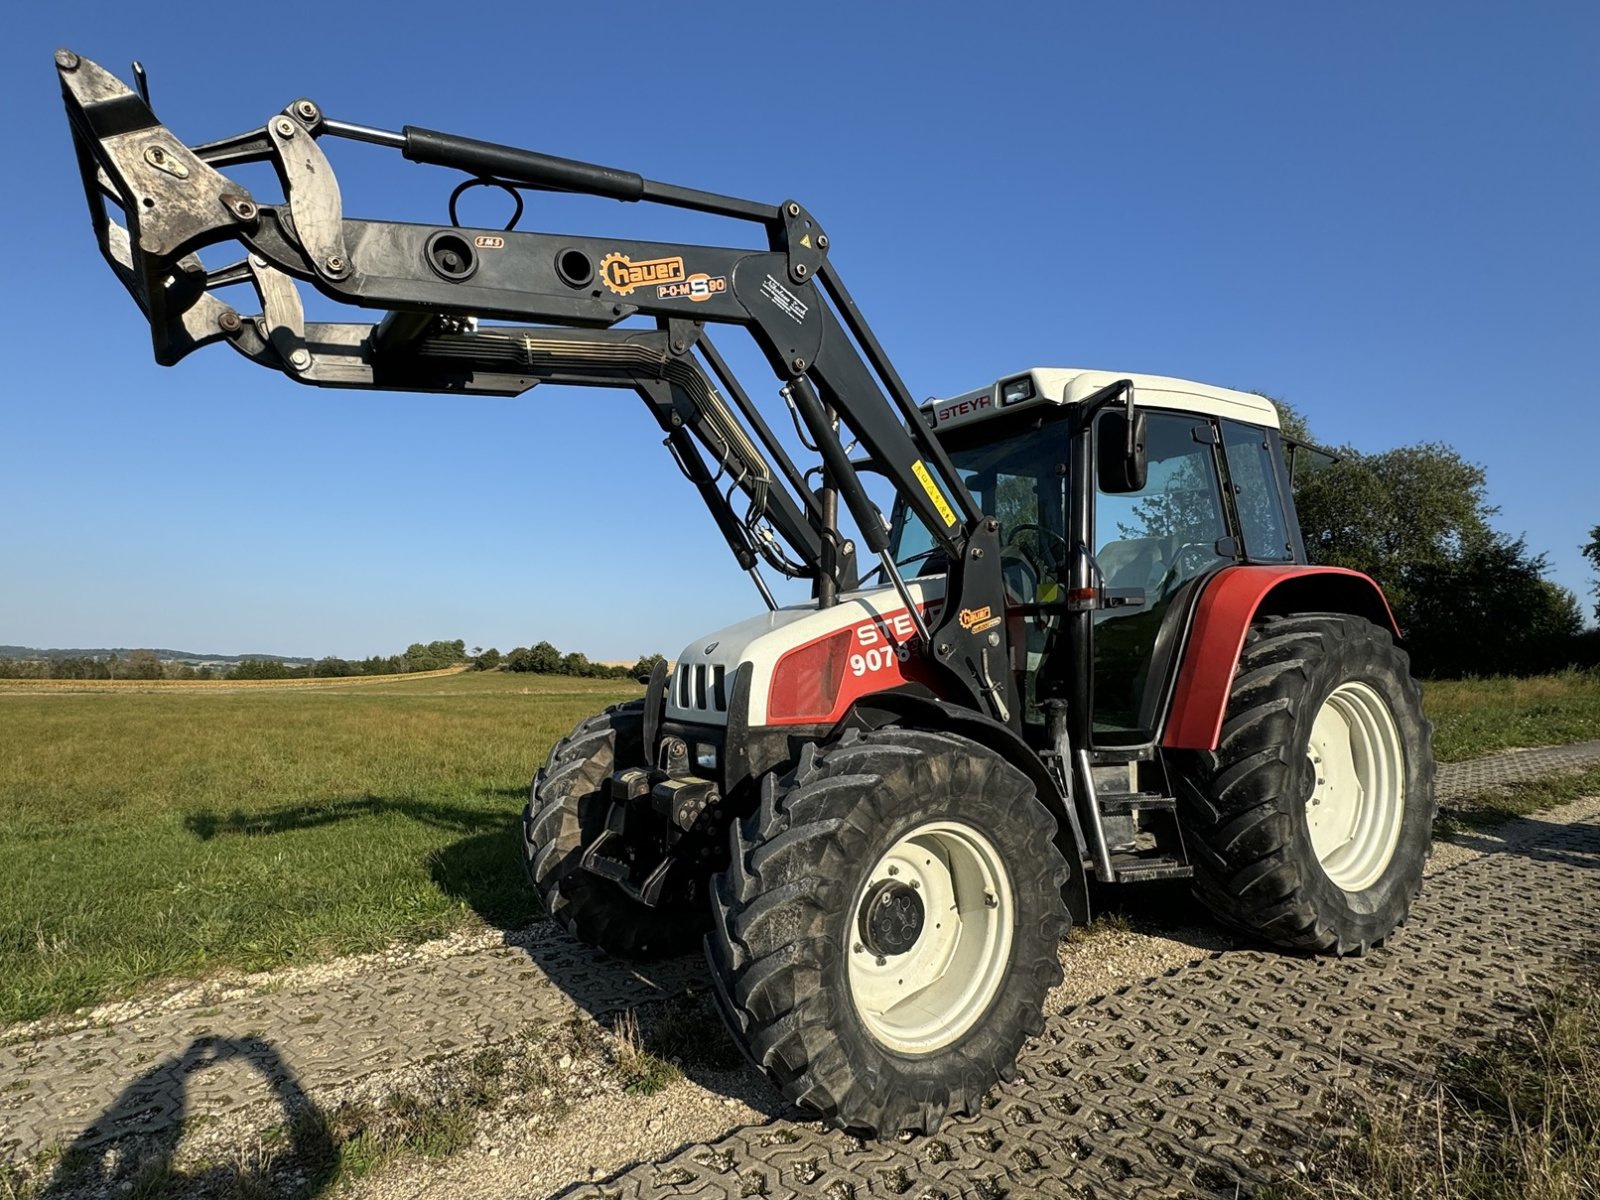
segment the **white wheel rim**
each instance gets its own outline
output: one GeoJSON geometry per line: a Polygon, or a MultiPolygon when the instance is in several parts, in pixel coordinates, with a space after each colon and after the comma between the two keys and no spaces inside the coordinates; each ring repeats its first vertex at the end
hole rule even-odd
{"type": "Polygon", "coordinates": [[[848,983],[854,1008],[870,1034],[886,1047],[907,1054],[934,1053],[961,1038],[987,1011],[1005,977],[1013,941],[1015,904],[1011,882],[1000,855],[988,838],[967,825],[947,820],[921,824],[899,840],[874,865],[849,911],[848,983]],[[920,905],[921,925],[912,943],[898,953],[887,952],[865,924],[872,908],[887,898],[904,913],[920,905]]]}
{"type": "Polygon", "coordinates": [[[1314,721],[1307,752],[1313,771],[1313,786],[1305,811],[1311,843],[1324,873],[1345,892],[1356,893],[1371,887],[1389,866],[1399,841],[1405,802],[1404,753],[1396,723],[1388,705],[1375,689],[1364,683],[1350,682],[1338,686],[1323,704],[1314,721]]]}

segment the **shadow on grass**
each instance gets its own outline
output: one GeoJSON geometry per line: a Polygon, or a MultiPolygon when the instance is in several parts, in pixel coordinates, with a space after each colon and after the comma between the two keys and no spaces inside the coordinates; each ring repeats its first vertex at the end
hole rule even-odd
{"type": "MultiPolygon", "coordinates": [[[[475,834],[506,822],[506,813],[477,808],[404,798],[369,796],[325,803],[295,805],[272,810],[247,813],[236,810],[224,816],[205,808],[184,815],[185,828],[203,842],[224,835],[261,836],[313,829],[373,816],[399,815],[436,828],[475,834]]],[[[494,789],[480,794],[495,800],[509,793],[511,789],[494,789]]]]}
{"type": "Polygon", "coordinates": [[[219,813],[204,808],[184,815],[185,829],[202,842],[224,837],[262,837],[321,828],[371,817],[399,816],[436,829],[466,835],[426,854],[430,877],[442,893],[465,904],[490,926],[507,931],[523,929],[543,912],[521,867],[521,811],[503,808],[505,799],[524,799],[526,789],[498,788],[479,792],[492,806],[461,805],[403,797],[368,796],[324,803],[295,805],[267,811],[219,813]]]}
{"type": "Polygon", "coordinates": [[[309,1200],[324,1193],[337,1174],[340,1157],[330,1129],[272,1043],[256,1036],[224,1037],[205,1036],[194,1039],[183,1053],[163,1060],[136,1078],[62,1153],[38,1197],[42,1200],[93,1195],[129,1194],[141,1197],[173,1197],[198,1193],[224,1195],[270,1195],[291,1200],[309,1200]],[[283,1116],[283,1135],[274,1147],[243,1162],[202,1162],[186,1168],[175,1161],[186,1127],[207,1116],[191,1098],[193,1075],[238,1060],[265,1080],[283,1116]]]}

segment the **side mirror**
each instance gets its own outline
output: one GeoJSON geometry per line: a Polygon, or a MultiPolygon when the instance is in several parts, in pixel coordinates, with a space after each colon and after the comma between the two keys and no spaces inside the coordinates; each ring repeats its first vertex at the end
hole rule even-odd
{"type": "Polygon", "coordinates": [[[1131,387],[1127,394],[1128,401],[1127,410],[1113,409],[1103,413],[1098,421],[1097,478],[1099,490],[1109,495],[1136,493],[1143,490],[1147,483],[1146,415],[1133,407],[1131,387]]]}

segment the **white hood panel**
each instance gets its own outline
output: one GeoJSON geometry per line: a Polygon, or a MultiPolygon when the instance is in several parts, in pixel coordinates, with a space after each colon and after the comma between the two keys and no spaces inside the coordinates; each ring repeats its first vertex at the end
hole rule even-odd
{"type": "MultiPolygon", "coordinates": [[[[736,673],[743,663],[753,663],[748,720],[751,726],[765,725],[773,670],[784,653],[838,630],[860,626],[905,611],[905,604],[892,587],[842,593],[836,606],[819,610],[813,602],[759,614],[696,639],[679,654],[669,684],[666,712],[667,720],[725,726],[736,673]]],[[[920,606],[935,605],[943,598],[945,581],[942,576],[907,581],[909,590],[920,606]]]]}

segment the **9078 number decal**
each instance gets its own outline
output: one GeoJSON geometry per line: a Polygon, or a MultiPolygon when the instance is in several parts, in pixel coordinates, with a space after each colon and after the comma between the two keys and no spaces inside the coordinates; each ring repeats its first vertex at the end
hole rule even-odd
{"type": "Polygon", "coordinates": [[[848,663],[853,675],[859,677],[889,668],[895,664],[909,662],[911,658],[910,641],[916,634],[915,623],[908,612],[901,612],[855,628],[855,642],[858,649],[849,656],[848,663]]]}
{"type": "Polygon", "coordinates": [[[871,672],[882,670],[897,661],[902,663],[910,661],[910,651],[907,645],[898,645],[855,653],[850,656],[849,663],[852,673],[859,677],[871,672]]]}

